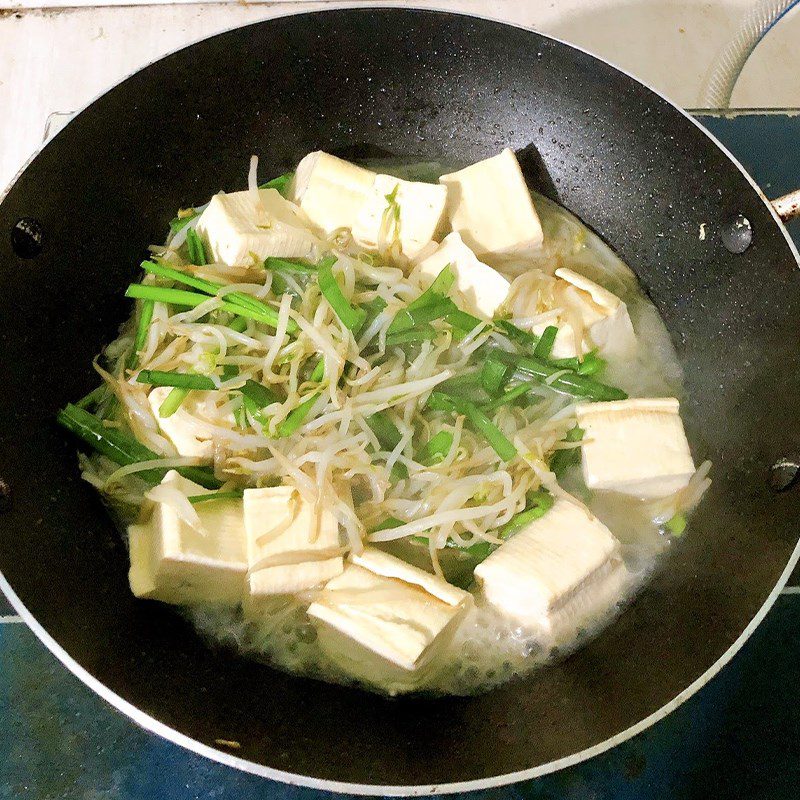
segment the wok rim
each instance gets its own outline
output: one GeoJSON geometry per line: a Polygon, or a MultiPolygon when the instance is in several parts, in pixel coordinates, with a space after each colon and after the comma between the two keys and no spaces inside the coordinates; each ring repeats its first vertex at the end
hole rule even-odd
{"type": "MultiPolygon", "coordinates": [[[[670,701],[637,723],[590,747],[567,756],[527,769],[468,781],[420,785],[392,785],[357,783],[329,780],[281,770],[242,758],[202,743],[149,715],[113,691],[85,669],[46,631],[20,599],[0,569],[0,588],[22,620],[46,648],[75,676],[110,705],[147,731],[196,754],[241,771],[286,784],[331,792],[364,796],[421,796],[491,789],[537,778],[578,764],[603,753],[632,738],[666,717],[708,683],[738,652],[763,620],[776,601],[800,559],[800,537],[780,577],[760,608],[729,648],[696,679],[670,701]]],[[[494,23],[532,33],[595,59],[640,85],[665,102],[704,134],[740,172],[766,206],[788,245],[791,253],[800,269],[800,252],[768,197],[740,161],[709,131],[690,114],[661,92],[623,68],[585,48],[519,23],[506,21],[491,16],[416,5],[404,7],[381,5],[346,5],[311,11],[288,11],[244,25],[231,26],[164,53],[125,75],[119,80],[101,91],[73,113],[63,129],[101,98],[135,75],[160,61],[209,39],[288,17],[314,17],[342,12],[396,11],[433,13],[443,16],[460,17],[494,23]]],[[[0,204],[28,168],[44,149],[60,135],[60,131],[55,136],[42,141],[0,194],[0,204]]]]}

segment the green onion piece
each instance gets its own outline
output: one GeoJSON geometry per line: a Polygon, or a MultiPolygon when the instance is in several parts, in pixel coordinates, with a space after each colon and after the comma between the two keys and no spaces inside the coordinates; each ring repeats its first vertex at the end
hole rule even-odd
{"type": "Polygon", "coordinates": [[[456,307],[448,297],[434,297],[424,305],[414,307],[410,305],[398,312],[387,330],[387,336],[407,330],[419,327],[437,319],[442,319],[456,307]]]}
{"type": "Polygon", "coordinates": [[[298,259],[289,259],[273,257],[267,257],[263,265],[267,270],[279,272],[287,272],[307,274],[315,274],[317,271],[317,267],[309,262],[298,259]]]}
{"type": "Polygon", "coordinates": [[[682,513],[677,513],[666,522],[665,526],[669,532],[673,534],[676,537],[680,537],[685,531],[687,523],[686,516],[682,513]]]}
{"type": "Polygon", "coordinates": [[[538,343],[539,337],[529,332],[519,328],[506,320],[496,320],[494,324],[506,337],[518,345],[526,349],[533,351],[538,343]]]}
{"type": "Polygon", "coordinates": [[[604,370],[606,365],[606,361],[595,354],[595,351],[590,351],[580,363],[577,371],[579,374],[588,376],[596,374],[604,370]]]}
{"type": "Polygon", "coordinates": [[[160,406],[158,412],[160,418],[167,418],[176,412],[188,395],[190,390],[176,387],[171,390],[160,406]]]}
{"type": "Polygon", "coordinates": [[[369,531],[371,533],[398,527],[405,524],[402,520],[390,516],[369,531]]]}
{"type": "Polygon", "coordinates": [[[425,466],[431,466],[442,461],[446,457],[449,452],[453,442],[453,434],[448,431],[439,431],[421,448],[416,457],[417,461],[425,466]]]}
{"type": "Polygon", "coordinates": [[[344,296],[332,272],[332,266],[336,259],[331,258],[320,261],[318,269],[318,280],[321,292],[330,305],[337,316],[350,331],[359,331],[366,317],[366,311],[360,308],[354,308],[344,296]]]}
{"type": "MultiPolygon", "coordinates": [[[[159,460],[159,456],[134,438],[117,429],[106,427],[99,418],[70,403],[57,414],[58,423],[76,435],[100,453],[121,466],[137,463],[142,461],[159,460]]],[[[185,477],[209,489],[218,489],[221,483],[214,475],[211,469],[204,467],[181,467],[176,470],[185,477]]],[[[163,468],[159,468],[136,473],[140,478],[154,484],[159,482],[168,470],[163,468]]]]}
{"type": "Polygon", "coordinates": [[[513,517],[503,526],[499,529],[498,534],[500,538],[507,538],[518,532],[546,514],[554,504],[554,498],[548,492],[541,490],[528,495],[526,509],[513,517]]]}
{"type": "MultiPolygon", "coordinates": [[[[597,401],[605,401],[626,399],[628,395],[623,390],[596,381],[589,377],[568,371],[556,377],[547,384],[554,390],[574,396],[584,397],[597,401]]],[[[511,365],[522,374],[536,378],[539,382],[544,384],[547,378],[552,378],[556,373],[563,372],[559,367],[538,359],[514,355],[497,349],[493,356],[511,365]]]]}
{"type": "Polygon", "coordinates": [[[157,386],[170,386],[185,389],[208,390],[213,390],[217,388],[213,381],[208,376],[167,371],[149,370],[141,370],[137,377],[137,382],[157,386]]]}
{"type": "Polygon", "coordinates": [[[247,328],[248,323],[247,319],[241,316],[237,316],[226,326],[238,333],[243,333],[247,328]]]}
{"type": "MultiPolygon", "coordinates": [[[[124,296],[131,298],[148,299],[163,302],[170,304],[191,307],[196,307],[209,300],[209,296],[183,290],[139,284],[130,284],[124,296]]],[[[257,301],[252,298],[246,303],[240,302],[239,293],[228,295],[221,303],[220,308],[230,313],[258,321],[276,328],[278,323],[278,314],[276,310],[266,305],[262,305],[256,308],[257,301]]],[[[294,320],[289,320],[287,331],[293,334],[299,328],[294,320]]]]}
{"type": "Polygon", "coordinates": [[[206,503],[204,502],[213,501],[235,499],[242,499],[243,495],[243,490],[232,490],[230,491],[219,491],[208,494],[192,495],[187,497],[188,501],[193,504],[206,503]]]}
{"type": "Polygon", "coordinates": [[[465,335],[471,332],[480,325],[486,325],[486,322],[457,308],[451,300],[452,309],[446,314],[445,319],[458,334],[465,335]]]}
{"type": "Polygon", "coordinates": [[[447,295],[455,281],[455,274],[450,263],[440,271],[440,272],[428,288],[415,300],[408,305],[408,308],[413,309],[422,307],[439,298],[447,295]]]}
{"type": "Polygon", "coordinates": [[[265,183],[258,186],[259,189],[276,189],[283,197],[287,197],[289,186],[294,176],[294,172],[287,172],[265,183]]]}
{"type": "Polygon", "coordinates": [[[299,428],[320,396],[320,393],[315,393],[291,411],[285,419],[277,426],[276,435],[281,438],[290,436],[299,428]]]}
{"type": "Polygon", "coordinates": [[[193,211],[193,213],[182,217],[181,216],[177,216],[170,221],[169,226],[173,235],[181,230],[194,219],[199,216],[199,212],[193,211]]]}
{"type": "Polygon", "coordinates": [[[450,396],[441,392],[434,391],[430,395],[426,405],[427,408],[437,411],[456,411],[456,405],[454,399],[450,396]]]}
{"type": "Polygon", "coordinates": [[[133,369],[137,366],[139,359],[139,353],[144,349],[153,315],[154,309],[154,300],[144,300],[141,304],[139,317],[132,351],[129,356],[127,363],[128,369],[133,369]]]}
{"type": "Polygon", "coordinates": [[[391,420],[388,415],[382,412],[377,412],[366,418],[366,422],[375,435],[384,450],[391,451],[395,449],[399,444],[402,438],[402,434],[391,420]]]}
{"type": "Polygon", "coordinates": [[[245,398],[253,402],[256,406],[258,411],[278,401],[277,395],[269,388],[249,378],[239,390],[245,398]]]}
{"type": "Polygon", "coordinates": [[[486,404],[481,405],[482,410],[486,413],[493,412],[502,406],[506,405],[513,402],[517,399],[524,396],[539,384],[533,381],[529,381],[521,383],[506,391],[501,396],[486,404]]]}
{"type": "Polygon", "coordinates": [[[437,332],[431,325],[424,325],[418,328],[402,330],[392,333],[387,332],[386,341],[386,346],[397,346],[405,344],[417,344],[435,338],[437,332]]]}
{"type": "Polygon", "coordinates": [[[202,266],[207,264],[205,248],[199,235],[195,229],[191,228],[187,232],[186,240],[190,264],[191,263],[198,266],[202,266]]]}
{"type": "Polygon", "coordinates": [[[409,479],[409,474],[406,465],[398,461],[393,464],[390,474],[391,480],[396,482],[400,480],[409,479]]]}
{"type": "MultiPolygon", "coordinates": [[[[581,454],[581,448],[571,448],[559,449],[554,452],[549,461],[549,468],[557,477],[561,477],[568,468],[579,462],[581,454]]],[[[576,425],[567,432],[563,441],[568,442],[573,442],[582,441],[585,431],[576,425]]]]}
{"type": "Polygon", "coordinates": [[[481,372],[481,384],[486,392],[492,396],[496,396],[500,391],[504,385],[509,368],[507,365],[489,356],[484,362],[481,372]]]}
{"type": "MultiPolygon", "coordinates": [[[[445,545],[446,548],[457,549],[467,554],[472,558],[479,560],[483,560],[489,555],[494,546],[488,542],[481,540],[469,546],[463,547],[452,540],[448,539],[445,545]]],[[[415,543],[429,547],[429,540],[428,536],[416,535],[408,538],[415,543]]]]}
{"type": "Polygon", "coordinates": [[[232,364],[226,364],[221,367],[220,377],[222,381],[227,381],[239,375],[239,366],[232,364]]]}
{"type": "MultiPolygon", "coordinates": [[[[222,304],[222,308],[240,316],[253,318],[259,321],[264,321],[276,328],[279,315],[276,310],[256,298],[242,292],[233,292],[225,295],[222,304]]],[[[175,281],[199,290],[211,296],[215,296],[224,285],[188,274],[188,273],[148,261],[144,261],[141,265],[146,272],[175,281]]],[[[183,299],[187,302],[182,302],[176,297],[175,304],[196,306],[208,299],[190,292],[183,292],[183,299]]],[[[291,333],[297,330],[297,324],[290,319],[288,329],[291,333]]],[[[145,287],[158,290],[176,292],[182,290],[166,290],[159,287],[145,287]]]]}
{"type": "Polygon", "coordinates": [[[382,311],[388,306],[386,302],[382,297],[378,296],[371,300],[361,304],[360,308],[364,311],[366,315],[359,332],[359,334],[368,328],[382,311]]]}
{"type": "Polygon", "coordinates": [[[263,413],[263,407],[261,406],[250,397],[243,395],[242,398],[242,403],[245,410],[250,416],[255,421],[265,430],[267,430],[270,422],[271,416],[263,413]]]}
{"type": "Polygon", "coordinates": [[[324,377],[325,370],[324,359],[320,358],[314,368],[309,377],[309,381],[318,383],[322,381],[324,377]]]}
{"type": "Polygon", "coordinates": [[[107,395],[108,389],[107,385],[103,383],[75,403],[75,406],[82,409],[86,409],[93,406],[96,406],[104,400],[107,395]]]}
{"type": "Polygon", "coordinates": [[[533,354],[535,358],[548,359],[552,351],[559,329],[555,326],[547,326],[543,332],[535,348],[533,354]]]}

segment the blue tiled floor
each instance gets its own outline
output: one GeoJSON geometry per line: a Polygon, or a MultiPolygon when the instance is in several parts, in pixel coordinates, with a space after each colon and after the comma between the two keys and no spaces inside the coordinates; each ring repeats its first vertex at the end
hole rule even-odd
{"type": "MultiPolygon", "coordinates": [[[[783,595],[739,655],[711,683],[663,721],[614,750],[560,773],[499,790],[468,795],[471,800],[629,800],[701,798],[712,800],[794,800],[800,796],[800,595],[783,595]]],[[[208,797],[217,800],[322,800],[327,794],[283,786],[233,770],[190,753],[144,731],[105,704],[50,655],[23,624],[0,624],[0,800],[31,798],[38,800],[177,800],[208,797]]],[[[728,119],[706,117],[702,120],[738,155],[770,195],[778,195],[800,184],[800,117],[751,115],[728,119]]],[[[0,617],[13,613],[0,595],[0,617]]],[[[800,226],[794,226],[794,236],[800,239],[800,226]]]]}

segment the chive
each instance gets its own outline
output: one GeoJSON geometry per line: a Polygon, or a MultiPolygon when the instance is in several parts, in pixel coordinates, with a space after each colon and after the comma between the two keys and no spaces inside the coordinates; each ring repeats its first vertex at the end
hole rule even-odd
{"type": "Polygon", "coordinates": [[[529,494],[527,498],[527,505],[526,509],[513,517],[503,526],[499,529],[498,534],[500,538],[507,538],[518,532],[546,514],[554,504],[554,498],[547,492],[543,490],[529,494]]]}
{"type": "Polygon", "coordinates": [[[273,257],[266,257],[264,264],[265,269],[272,271],[280,271],[307,274],[315,274],[317,271],[317,267],[309,262],[298,259],[289,259],[273,257]]]}
{"type": "MultiPolygon", "coordinates": [[[[210,296],[183,290],[139,284],[130,284],[124,296],[131,298],[148,299],[181,306],[196,307],[207,301],[210,296]]],[[[221,302],[220,308],[230,313],[258,321],[276,328],[278,323],[278,314],[276,310],[266,305],[255,308],[256,301],[251,298],[252,302],[246,305],[240,301],[239,293],[226,295],[226,299],[221,302]]],[[[294,320],[290,320],[286,330],[291,333],[296,332],[298,326],[294,320]]]]}
{"type": "Polygon", "coordinates": [[[371,533],[398,527],[405,524],[402,520],[390,516],[369,531],[371,533]]]}
{"type": "Polygon", "coordinates": [[[238,333],[244,333],[247,327],[248,323],[247,319],[241,316],[237,316],[226,326],[238,333]]]}
{"type": "Polygon", "coordinates": [[[449,452],[453,442],[453,434],[448,431],[439,431],[421,448],[416,457],[417,461],[426,466],[431,466],[443,460],[449,452]]]}
{"type": "Polygon", "coordinates": [[[391,480],[396,482],[400,480],[404,480],[409,478],[409,474],[406,465],[398,461],[393,464],[390,474],[391,480]]]}
{"type": "Polygon", "coordinates": [[[535,358],[544,359],[548,359],[552,351],[559,329],[555,326],[547,326],[543,332],[534,350],[533,354],[535,358]]]}
{"type": "Polygon", "coordinates": [[[314,382],[320,382],[323,380],[325,371],[324,359],[320,358],[314,368],[309,377],[309,381],[314,382]]]}
{"type": "Polygon", "coordinates": [[[82,409],[86,409],[92,406],[96,406],[105,399],[108,391],[107,384],[103,383],[75,403],[75,406],[82,409]]]}
{"type": "Polygon", "coordinates": [[[221,381],[227,381],[239,375],[239,366],[232,364],[226,364],[221,366],[220,377],[221,381]]]}
{"type": "MultiPolygon", "coordinates": [[[[484,560],[490,553],[493,548],[491,543],[481,540],[471,545],[463,547],[450,539],[446,541],[445,547],[459,550],[470,555],[470,557],[480,560],[484,560]]],[[[409,537],[411,541],[429,547],[429,538],[426,536],[419,535],[409,537]]]]}
{"type": "MultiPolygon", "coordinates": [[[[225,285],[197,277],[182,271],[149,261],[145,261],[140,265],[146,272],[178,282],[196,289],[211,296],[216,296],[225,285]]],[[[242,316],[249,316],[241,309],[248,309],[258,314],[269,317],[269,323],[277,326],[278,314],[274,309],[256,298],[241,292],[232,292],[224,296],[222,307],[226,310],[242,316]]],[[[200,302],[190,303],[182,303],[176,299],[175,304],[197,305],[209,298],[203,298],[200,302]]],[[[290,330],[296,330],[296,323],[290,320],[290,330]]],[[[258,317],[251,315],[251,318],[258,319],[258,317]]],[[[188,296],[194,293],[185,292],[188,296]]]]}
{"type": "Polygon", "coordinates": [[[278,398],[272,390],[265,386],[249,378],[239,390],[242,394],[244,398],[248,399],[260,410],[278,401],[278,398]]]}
{"type": "Polygon", "coordinates": [[[580,363],[577,370],[579,374],[588,376],[596,374],[604,370],[606,365],[606,361],[595,354],[595,351],[590,351],[580,363]]]}
{"type": "Polygon", "coordinates": [[[188,389],[175,387],[168,394],[160,406],[158,412],[160,418],[167,418],[175,413],[188,395],[190,390],[188,389]]]}
{"type": "Polygon", "coordinates": [[[450,301],[452,307],[445,317],[446,321],[457,331],[464,335],[470,333],[478,326],[482,324],[487,325],[484,321],[457,308],[454,303],[450,301]]]}
{"type": "MultiPolygon", "coordinates": [[[[556,450],[551,457],[549,463],[549,468],[557,477],[561,477],[569,467],[579,462],[581,453],[581,448],[567,448],[556,450]]],[[[567,432],[563,441],[568,442],[573,442],[582,441],[585,431],[576,425],[567,432]]]]}
{"type": "Polygon", "coordinates": [[[455,274],[450,263],[440,271],[440,272],[428,288],[415,300],[410,303],[408,308],[415,309],[423,306],[437,299],[447,295],[455,281],[455,274]]]}
{"type": "Polygon", "coordinates": [[[132,351],[128,358],[127,365],[128,369],[133,369],[137,366],[139,359],[139,354],[144,348],[147,338],[154,310],[154,300],[144,300],[141,304],[139,317],[132,351]]]}
{"type": "Polygon", "coordinates": [[[170,386],[185,389],[208,390],[213,390],[217,388],[213,381],[209,377],[202,375],[153,370],[141,370],[137,377],[137,383],[149,384],[155,386],[170,386]]]}
{"type": "Polygon", "coordinates": [[[177,216],[170,221],[169,226],[173,235],[177,233],[193,220],[199,216],[199,212],[192,210],[192,213],[183,217],[177,216]]]}
{"type": "Polygon", "coordinates": [[[490,402],[481,406],[482,410],[486,413],[492,412],[503,406],[508,404],[530,392],[538,384],[533,381],[527,381],[519,384],[503,393],[501,396],[490,402]]]}
{"type": "Polygon", "coordinates": [[[383,449],[389,451],[393,451],[399,444],[403,436],[388,415],[382,412],[377,412],[366,418],[366,422],[375,435],[383,449]]]}
{"type": "Polygon", "coordinates": [[[435,320],[444,318],[455,306],[449,298],[444,297],[438,298],[434,297],[431,301],[421,306],[414,307],[410,305],[398,312],[387,330],[388,335],[419,327],[435,320]]]}
{"type": "Polygon", "coordinates": [[[285,419],[277,426],[276,435],[281,438],[290,436],[299,428],[320,396],[320,393],[315,393],[291,411],[285,419]]]}
{"type": "Polygon", "coordinates": [[[337,260],[332,257],[321,260],[318,269],[318,280],[321,292],[330,305],[337,316],[348,329],[355,332],[360,329],[366,317],[366,311],[360,308],[354,308],[344,296],[332,272],[332,266],[337,260]]]}
{"type": "MultiPolygon", "coordinates": [[[[70,403],[57,414],[58,423],[76,435],[97,451],[116,463],[123,466],[140,462],[159,459],[158,455],[132,437],[115,428],[108,428],[97,417],[70,403]]],[[[176,470],[185,477],[207,488],[214,489],[219,488],[221,482],[214,476],[213,471],[205,467],[181,467],[176,470]]],[[[136,473],[139,477],[151,483],[158,483],[168,470],[163,467],[136,473]]]]}
{"type": "MultiPolygon", "coordinates": [[[[584,397],[597,401],[604,401],[625,399],[629,396],[623,390],[596,381],[589,377],[574,372],[568,371],[546,384],[554,390],[574,396],[584,397]]],[[[542,383],[555,374],[564,371],[540,359],[518,356],[496,349],[494,356],[508,364],[512,365],[519,371],[525,375],[533,377],[542,383]]]]}
{"type": "Polygon", "coordinates": [[[453,398],[450,396],[441,392],[434,391],[430,395],[426,404],[426,407],[436,411],[456,411],[456,406],[453,398]]]}
{"type": "Polygon", "coordinates": [[[188,496],[187,499],[192,505],[211,501],[234,499],[242,499],[243,495],[243,491],[239,490],[232,490],[230,491],[219,491],[207,494],[195,495],[188,496]]]}
{"type": "Polygon", "coordinates": [[[243,395],[242,400],[243,407],[248,415],[265,430],[268,428],[271,416],[263,413],[263,408],[250,397],[243,395]]]}
{"type": "Polygon", "coordinates": [[[191,263],[198,266],[205,266],[208,262],[206,256],[205,248],[199,235],[195,229],[191,228],[187,232],[186,240],[190,264],[191,263]]]}
{"type": "Polygon", "coordinates": [[[508,339],[525,348],[533,350],[538,343],[539,337],[514,325],[510,322],[506,320],[496,320],[494,324],[508,339]]]}
{"type": "Polygon", "coordinates": [[[687,520],[685,515],[681,513],[677,513],[665,523],[665,528],[676,537],[680,537],[685,531],[687,523],[687,520]]]}
{"type": "Polygon", "coordinates": [[[386,346],[397,346],[405,344],[415,344],[431,340],[436,336],[437,332],[431,325],[424,325],[418,328],[402,330],[392,333],[387,332],[386,341],[386,346]]]}
{"type": "Polygon", "coordinates": [[[287,172],[257,187],[261,190],[266,189],[274,189],[280,193],[283,197],[287,197],[288,190],[292,180],[294,177],[294,172],[287,172]]]}
{"type": "Polygon", "coordinates": [[[489,356],[485,361],[480,376],[481,380],[481,384],[486,392],[492,396],[496,396],[502,388],[506,380],[506,376],[509,369],[507,365],[489,356]]]}

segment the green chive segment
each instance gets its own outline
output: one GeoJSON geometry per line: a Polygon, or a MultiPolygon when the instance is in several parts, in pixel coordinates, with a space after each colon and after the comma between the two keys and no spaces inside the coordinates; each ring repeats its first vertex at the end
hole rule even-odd
{"type": "Polygon", "coordinates": [[[366,317],[366,311],[360,308],[354,308],[345,297],[332,272],[332,266],[336,262],[335,258],[331,257],[322,260],[318,267],[318,280],[321,292],[337,316],[348,329],[354,332],[359,331],[366,317]]]}

